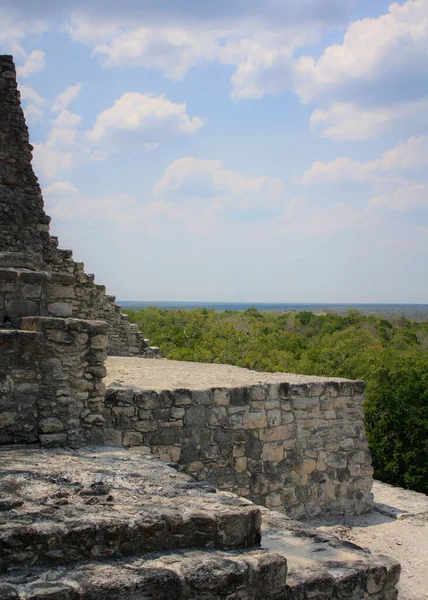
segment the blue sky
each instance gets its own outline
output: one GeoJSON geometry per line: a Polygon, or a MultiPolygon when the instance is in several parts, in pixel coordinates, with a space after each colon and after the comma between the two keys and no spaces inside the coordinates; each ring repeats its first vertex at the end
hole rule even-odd
{"type": "Polygon", "coordinates": [[[139,0],[84,2],[80,0],[0,0],[0,52],[13,54],[18,68],[18,79],[34,151],[34,166],[44,193],[46,210],[52,217],[51,230],[74,254],[109,292],[122,299],[158,300],[280,302],[428,302],[428,0],[412,0],[391,4],[378,0],[139,0]]]}

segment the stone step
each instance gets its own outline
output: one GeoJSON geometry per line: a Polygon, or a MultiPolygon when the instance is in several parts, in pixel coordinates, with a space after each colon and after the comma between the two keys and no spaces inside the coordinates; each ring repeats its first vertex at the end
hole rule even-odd
{"type": "Polygon", "coordinates": [[[262,600],[278,600],[285,597],[287,570],[287,560],[275,552],[257,549],[248,551],[232,552],[195,550],[157,555],[147,555],[132,559],[103,562],[91,562],[81,563],[66,570],[62,568],[37,569],[33,568],[18,571],[0,578],[0,599],[5,600],[147,600],[262,600]]]}
{"type": "Polygon", "coordinates": [[[119,514],[114,510],[105,510],[101,513],[89,514],[74,518],[61,518],[39,519],[34,523],[14,522],[12,518],[5,526],[0,525],[0,572],[27,565],[42,564],[58,565],[71,563],[83,559],[100,560],[106,557],[128,556],[147,552],[188,548],[235,548],[255,546],[260,542],[260,513],[256,507],[222,507],[218,504],[203,501],[191,503],[191,510],[184,506],[181,511],[167,506],[160,498],[157,505],[141,506],[142,510],[128,512],[123,506],[119,514]]]}
{"type": "Polygon", "coordinates": [[[32,565],[62,565],[84,560],[98,560],[171,549],[196,548],[243,548],[259,545],[261,537],[261,517],[259,508],[241,499],[232,501],[205,484],[199,484],[160,461],[137,450],[128,452],[118,448],[101,448],[89,467],[93,454],[90,450],[45,452],[37,454],[36,464],[27,472],[29,454],[11,450],[0,452],[0,498],[5,498],[9,489],[14,485],[13,502],[4,504],[0,520],[0,572],[32,565]]]}

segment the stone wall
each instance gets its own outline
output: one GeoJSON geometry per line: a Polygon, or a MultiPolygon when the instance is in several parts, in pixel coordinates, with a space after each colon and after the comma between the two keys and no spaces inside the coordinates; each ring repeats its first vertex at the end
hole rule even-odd
{"type": "Polygon", "coordinates": [[[73,312],[73,304],[76,295],[74,286],[76,278],[66,273],[58,273],[17,269],[0,268],[0,327],[19,328],[23,317],[37,315],[59,317],[70,317],[73,312]]]}
{"type": "Polygon", "coordinates": [[[102,380],[105,375],[104,359],[107,342],[107,324],[102,322],[92,322],[74,319],[60,319],[45,317],[27,317],[22,319],[23,330],[0,330],[0,444],[27,443],[39,442],[46,445],[78,446],[87,443],[103,443],[103,418],[102,414],[105,390],[102,380]]]}
{"type": "Polygon", "coordinates": [[[218,487],[249,498],[256,503],[275,509],[286,508],[288,514],[296,518],[313,517],[322,512],[336,514],[365,512],[371,508],[372,466],[363,424],[364,383],[359,381],[329,381],[323,383],[293,384],[268,384],[229,389],[153,391],[114,387],[107,389],[105,412],[105,433],[107,442],[123,446],[146,445],[159,457],[179,464],[182,469],[197,478],[209,481],[218,487]]]}
{"type": "Polygon", "coordinates": [[[49,310],[50,298],[46,294],[48,287],[43,287],[38,294],[40,282],[34,274],[35,285],[31,288],[26,285],[19,287],[18,279],[31,278],[31,276],[3,272],[0,276],[5,278],[6,291],[2,291],[0,282],[0,327],[9,326],[19,328],[20,318],[30,315],[72,316],[79,319],[107,320],[109,324],[109,353],[117,355],[150,357],[159,355],[158,349],[150,347],[143,334],[122,315],[120,306],[116,305],[114,296],[108,295],[104,286],[95,284],[93,275],[85,274],[83,263],[73,261],[71,250],[58,249],[58,239],[50,235],[50,217],[45,213],[41,190],[31,165],[32,147],[29,142],[28,132],[20,102],[20,96],[17,86],[15,68],[12,57],[0,55],[0,269],[12,270],[19,269],[74,277],[74,292],[70,286],[65,297],[58,297],[53,310],[49,310]],[[13,278],[18,287],[13,287],[13,278]]]}

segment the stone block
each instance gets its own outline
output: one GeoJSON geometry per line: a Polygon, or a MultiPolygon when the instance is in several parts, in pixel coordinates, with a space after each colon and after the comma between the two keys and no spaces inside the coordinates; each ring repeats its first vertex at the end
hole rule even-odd
{"type": "Polygon", "coordinates": [[[266,412],[267,421],[268,427],[275,427],[279,425],[281,425],[282,418],[281,411],[277,409],[275,410],[271,410],[266,412]]]}
{"type": "Polygon", "coordinates": [[[134,431],[125,431],[123,434],[122,440],[122,444],[127,447],[137,445],[143,445],[143,437],[142,433],[134,431]]]}
{"type": "Polygon", "coordinates": [[[209,406],[213,403],[213,399],[211,391],[207,390],[197,390],[193,392],[193,401],[198,405],[209,406]]]}
{"type": "Polygon", "coordinates": [[[234,460],[234,466],[235,470],[239,473],[246,471],[247,467],[247,458],[245,457],[236,457],[234,460]]]}
{"type": "Polygon", "coordinates": [[[284,448],[282,442],[278,441],[279,442],[269,442],[264,444],[262,448],[262,461],[279,462],[283,460],[284,456],[284,448]]]}
{"type": "Polygon", "coordinates": [[[248,412],[243,415],[243,425],[244,429],[260,429],[264,428],[268,426],[266,414],[265,412],[248,412]]]}
{"type": "Polygon", "coordinates": [[[221,406],[228,406],[229,404],[229,394],[228,390],[224,389],[217,389],[213,390],[213,396],[214,404],[221,406]]]}
{"type": "MultiPolygon", "coordinates": [[[[60,317],[64,318],[71,317],[73,312],[72,304],[67,302],[54,302],[47,305],[49,315],[56,317],[60,317]]],[[[35,314],[33,313],[28,313],[26,314],[35,314]]]]}
{"type": "Polygon", "coordinates": [[[65,428],[63,422],[59,418],[55,417],[49,417],[41,420],[39,424],[41,432],[45,434],[49,434],[64,431],[65,428]]]}
{"type": "Polygon", "coordinates": [[[280,441],[284,441],[288,439],[296,437],[296,429],[294,425],[282,425],[277,427],[269,428],[261,430],[259,434],[260,436],[260,440],[265,442],[280,441]]]}
{"type": "Polygon", "coordinates": [[[189,426],[195,425],[196,426],[206,426],[206,410],[204,406],[192,406],[187,408],[185,414],[184,420],[186,425],[189,426]]]}

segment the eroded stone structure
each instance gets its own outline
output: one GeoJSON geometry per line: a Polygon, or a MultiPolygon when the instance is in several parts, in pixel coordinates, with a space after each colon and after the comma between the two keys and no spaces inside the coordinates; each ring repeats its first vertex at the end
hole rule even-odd
{"type": "Polygon", "coordinates": [[[209,481],[218,487],[249,498],[256,503],[278,510],[285,510],[294,518],[313,517],[319,514],[360,514],[371,509],[373,499],[372,495],[373,471],[363,424],[364,383],[360,381],[335,380],[313,377],[301,377],[302,382],[288,383],[285,374],[283,383],[272,383],[234,388],[151,390],[117,387],[108,387],[104,413],[106,440],[117,445],[147,445],[159,457],[179,464],[182,469],[199,479],[209,481]]]}
{"type": "Polygon", "coordinates": [[[31,166],[31,148],[19,100],[12,57],[0,56],[0,600],[134,600],[267,600],[346,599],[396,600],[400,565],[387,557],[378,557],[233,494],[242,494],[262,504],[305,517],[325,512],[362,512],[370,507],[371,466],[362,424],[363,382],[311,380],[294,385],[289,382],[235,388],[156,390],[113,388],[106,394],[104,382],[106,353],[130,356],[157,356],[135,326],[130,325],[112,298],[72,258],[71,251],[58,249],[57,240],[49,235],[49,217],[44,213],[41,192],[31,166]],[[197,482],[153,457],[152,452],[205,481],[197,482]],[[258,547],[263,533],[267,548],[258,547]],[[225,489],[221,493],[210,482],[225,489]],[[138,445],[137,450],[122,447],[138,445]]]}
{"type": "Polygon", "coordinates": [[[29,316],[45,316],[108,321],[109,354],[128,356],[157,356],[158,350],[151,347],[137,326],[128,322],[127,316],[121,313],[120,306],[116,305],[114,296],[106,295],[105,286],[94,284],[94,276],[84,273],[84,265],[73,260],[71,250],[58,249],[58,240],[49,233],[50,216],[45,215],[40,187],[31,165],[32,151],[22,110],[13,61],[11,56],[0,56],[0,328],[8,327],[19,328],[21,318],[29,316]]]}

